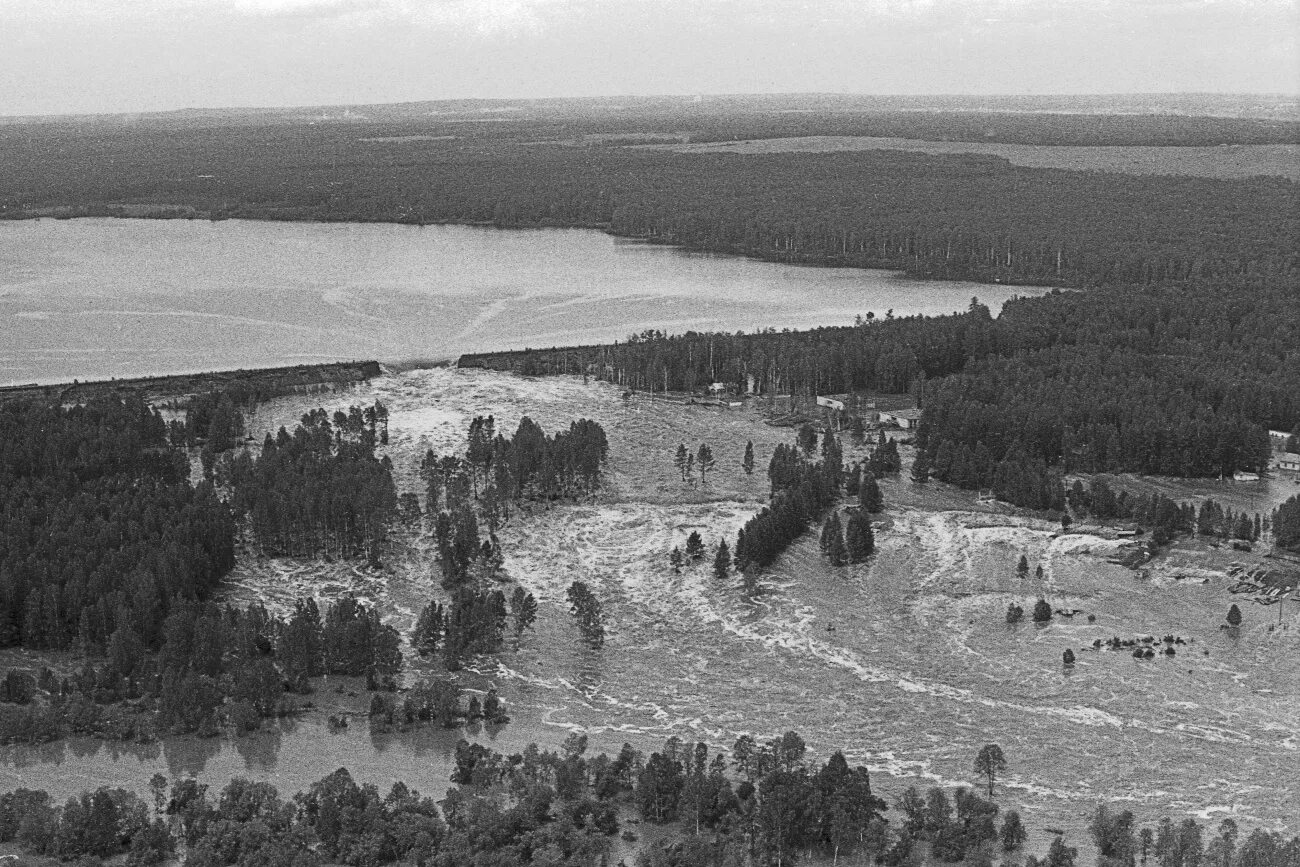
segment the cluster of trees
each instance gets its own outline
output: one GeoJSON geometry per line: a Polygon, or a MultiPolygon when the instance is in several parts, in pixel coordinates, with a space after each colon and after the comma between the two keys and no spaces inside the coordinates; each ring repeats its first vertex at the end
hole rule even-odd
{"type": "Polygon", "coordinates": [[[237,385],[220,390],[214,390],[193,396],[186,405],[185,420],[173,420],[169,426],[169,436],[173,444],[191,447],[202,445],[212,454],[217,454],[234,448],[242,439],[245,433],[245,418],[236,400],[240,393],[237,385]]]}
{"type": "Polygon", "coordinates": [[[369,723],[372,732],[407,731],[428,722],[446,728],[455,728],[467,722],[482,720],[492,724],[504,724],[509,720],[501,700],[495,689],[489,689],[481,701],[477,695],[470,696],[467,708],[461,708],[462,688],[451,678],[431,678],[420,681],[400,695],[389,692],[375,693],[372,697],[369,712],[369,723]]]}
{"type": "Polygon", "coordinates": [[[434,523],[435,537],[443,586],[450,590],[468,586],[485,585],[500,575],[504,560],[500,544],[492,526],[493,514],[485,515],[489,522],[487,539],[481,539],[477,513],[471,504],[457,502],[453,511],[438,512],[434,523]]]}
{"type": "Polygon", "coordinates": [[[771,504],[747,522],[739,532],[734,551],[735,568],[743,572],[768,566],[796,539],[803,534],[811,523],[817,521],[836,500],[842,487],[844,474],[841,448],[834,434],[828,431],[821,441],[822,460],[814,462],[808,457],[816,451],[817,435],[815,429],[807,426],[799,433],[799,445],[778,445],[769,464],[769,477],[771,484],[771,504]]]}
{"type": "Polygon", "coordinates": [[[607,436],[599,423],[586,418],[571,422],[568,430],[549,435],[528,416],[522,418],[512,438],[497,432],[494,416],[480,416],[471,421],[465,458],[427,452],[421,463],[421,473],[426,483],[427,507],[430,513],[441,510],[454,512],[481,500],[485,511],[495,515],[506,504],[523,499],[550,500],[589,494],[598,487],[608,450],[607,436]]]}
{"type": "Polygon", "coordinates": [[[833,566],[842,566],[847,564],[864,562],[875,550],[875,541],[874,534],[868,514],[861,507],[847,510],[848,521],[841,523],[838,510],[833,510],[824,523],[820,540],[821,550],[833,566]]]}
{"type": "Polygon", "coordinates": [[[433,656],[441,646],[445,668],[457,671],[466,659],[479,654],[495,653],[502,649],[506,635],[508,614],[513,616],[516,635],[520,634],[535,622],[537,606],[532,594],[516,587],[508,613],[506,595],[499,589],[480,589],[464,586],[455,589],[446,605],[433,600],[421,611],[411,637],[411,642],[421,656],[433,656]]]}
{"type": "Polygon", "coordinates": [[[1275,543],[1280,547],[1293,552],[1300,553],[1300,494],[1290,498],[1275,510],[1272,519],[1272,527],[1275,543]]]}
{"type": "Polygon", "coordinates": [[[282,427],[274,438],[268,433],[256,459],[247,450],[223,457],[216,470],[217,482],[228,482],[235,492],[231,502],[238,513],[246,516],[259,548],[268,555],[307,556],[366,557],[371,563],[379,563],[390,523],[396,512],[397,502],[390,459],[376,457],[374,421],[367,425],[362,408],[353,406],[348,413],[336,412],[333,425],[327,412],[318,408],[304,415],[292,434],[282,427]]]}
{"type": "MultiPolygon", "coordinates": [[[[692,477],[694,472],[698,470],[701,484],[705,483],[708,471],[717,464],[711,447],[705,443],[700,444],[697,451],[693,452],[689,451],[684,444],[679,444],[674,456],[674,464],[680,472],[683,481],[689,481],[692,477]]],[[[747,472],[752,472],[753,463],[752,442],[748,446],[746,459],[748,468],[747,472]]]]}
{"type": "Polygon", "coordinates": [[[323,617],[314,599],[300,600],[288,617],[272,616],[261,604],[240,608],[179,600],[162,625],[157,654],[150,651],[143,637],[125,624],[114,631],[104,648],[82,642],[82,653],[103,659],[98,664],[89,660],[67,677],[59,677],[47,668],[34,675],[18,671],[9,671],[0,694],[0,742],[49,740],[71,734],[147,740],[164,733],[216,733],[225,727],[240,733],[256,728],[261,718],[294,713],[299,708],[293,694],[311,692],[310,678],[328,674],[365,676],[370,688],[395,688],[394,678],[401,668],[400,638],[393,628],[382,623],[376,610],[346,596],[326,608],[323,617]]]}
{"type": "MultiPolygon", "coordinates": [[[[845,491],[849,497],[858,497],[858,506],[870,514],[877,514],[883,511],[884,507],[883,495],[877,479],[877,475],[871,468],[868,461],[868,465],[854,464],[849,470],[846,476],[845,491]]],[[[895,444],[892,454],[897,457],[897,448],[895,444]]],[[[873,450],[873,456],[878,450],[873,450]]]]}
{"type": "Polygon", "coordinates": [[[203,598],[234,565],[234,520],[210,484],[189,485],[189,464],[183,450],[169,444],[162,416],[134,396],[102,397],[71,407],[26,400],[0,404],[0,647],[20,644],[33,649],[65,650],[84,644],[102,649],[120,629],[135,634],[146,648],[159,647],[165,621],[176,606],[203,598]]]}
{"type": "MultiPolygon", "coordinates": [[[[608,448],[607,436],[599,423],[581,418],[551,438],[527,416],[522,419],[512,439],[496,432],[495,417],[478,416],[471,422],[465,456],[437,455],[430,449],[421,459],[420,472],[424,481],[428,514],[434,519],[443,586],[449,589],[486,583],[499,576],[504,559],[495,532],[509,517],[510,504],[523,499],[555,499],[589,494],[599,486],[608,448]],[[486,525],[488,539],[480,539],[480,516],[486,525]]],[[[413,522],[421,514],[417,496],[403,495],[402,508],[413,522]]]]}
{"type": "Polygon", "coordinates": [[[1203,500],[1199,508],[1191,502],[1180,503],[1158,492],[1142,495],[1131,495],[1123,489],[1116,492],[1104,478],[1093,478],[1087,486],[1077,479],[1065,495],[1070,508],[1079,514],[1105,519],[1128,519],[1152,531],[1154,544],[1161,545],[1180,535],[1195,531],[1201,535],[1254,542],[1258,540],[1268,525],[1268,521],[1259,514],[1237,513],[1212,499],[1203,500]]]}

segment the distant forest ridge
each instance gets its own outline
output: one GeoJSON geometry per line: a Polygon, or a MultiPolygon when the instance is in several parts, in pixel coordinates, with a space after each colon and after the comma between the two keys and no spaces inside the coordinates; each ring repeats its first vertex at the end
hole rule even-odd
{"type": "Polygon", "coordinates": [[[379,122],[425,120],[432,116],[450,116],[508,112],[526,119],[550,118],[617,117],[638,114],[667,115],[761,113],[878,113],[882,112],[1035,113],[1110,115],[1172,115],[1269,120],[1300,120],[1300,102],[1294,94],[1160,93],[1145,94],[1039,95],[890,95],[799,93],[787,94],[677,95],[524,99],[455,99],[376,104],[195,108],[138,113],[26,116],[0,118],[0,125],[33,123],[162,126],[295,123],[305,120],[374,121],[379,122]]]}

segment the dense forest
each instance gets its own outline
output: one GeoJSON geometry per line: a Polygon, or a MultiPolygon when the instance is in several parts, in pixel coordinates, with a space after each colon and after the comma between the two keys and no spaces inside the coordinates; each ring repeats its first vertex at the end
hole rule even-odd
{"type": "MultiPolygon", "coordinates": [[[[57,805],[45,792],[22,789],[0,795],[0,840],[33,855],[72,859],[124,857],[131,867],[163,863],[183,849],[186,863],[198,867],[340,864],[361,867],[400,863],[431,867],[587,867],[608,862],[615,834],[634,844],[640,835],[624,824],[629,812],[662,829],[637,847],[636,867],[728,867],[739,864],[794,865],[806,859],[870,858],[887,867],[928,862],[991,865],[995,857],[1021,859],[1027,867],[1074,867],[1078,851],[1055,833],[1043,858],[1022,854],[1030,835],[1019,814],[966,787],[905,791],[890,820],[887,803],[873,793],[869,774],[836,751],[824,764],[811,761],[800,735],[791,732],[763,743],[745,734],[730,754],[672,738],[647,758],[626,744],[616,756],[587,754],[586,736],[571,735],[558,753],[531,745],[510,757],[462,740],[456,747],[451,791],[440,803],[397,781],[385,795],[372,784],[359,784],[343,767],[285,801],[272,785],[235,777],[216,795],[194,779],[152,778],[150,802],[122,789],[101,788],[57,805]]],[[[1141,827],[1134,813],[1102,804],[1087,824],[1101,867],[1133,867],[1150,859],[1163,867],[1293,867],[1300,862],[1300,840],[1258,829],[1244,836],[1230,818],[1209,829],[1190,818],[1141,827]]],[[[972,766],[991,786],[1008,763],[997,745],[987,745],[972,766]]]]}
{"type": "Polygon", "coordinates": [[[389,527],[398,507],[390,460],[376,457],[375,445],[388,434],[380,424],[386,413],[354,406],[347,412],[336,412],[332,422],[327,412],[318,409],[304,415],[292,434],[281,428],[274,438],[268,433],[256,458],[245,449],[223,461],[218,478],[227,480],[234,491],[232,503],[238,514],[247,516],[258,547],[268,555],[365,557],[378,564],[389,527]]]}
{"type": "Polygon", "coordinates": [[[202,599],[234,565],[234,520],[209,484],[189,485],[190,466],[184,451],[168,444],[164,419],[137,397],[96,399],[85,405],[65,407],[37,402],[10,402],[0,405],[0,647],[19,644],[34,649],[66,649],[81,645],[104,647],[113,635],[125,630],[150,649],[161,646],[167,619],[179,607],[202,599]]]}

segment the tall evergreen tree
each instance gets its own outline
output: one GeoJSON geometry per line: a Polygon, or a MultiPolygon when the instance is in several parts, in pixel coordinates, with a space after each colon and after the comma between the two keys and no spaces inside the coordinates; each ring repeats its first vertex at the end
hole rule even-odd
{"type": "Polygon", "coordinates": [[[727,577],[731,567],[731,551],[726,541],[723,540],[719,542],[715,555],[713,566],[713,572],[715,577],[719,579],[723,579],[727,577]]]}
{"type": "Polygon", "coordinates": [[[866,561],[875,551],[875,538],[869,517],[863,509],[858,509],[851,512],[846,525],[845,541],[849,563],[860,563],[866,561]]]}
{"type": "Polygon", "coordinates": [[[873,514],[881,512],[883,508],[883,496],[879,485],[873,473],[868,469],[864,468],[859,491],[859,502],[863,510],[873,514]]]}

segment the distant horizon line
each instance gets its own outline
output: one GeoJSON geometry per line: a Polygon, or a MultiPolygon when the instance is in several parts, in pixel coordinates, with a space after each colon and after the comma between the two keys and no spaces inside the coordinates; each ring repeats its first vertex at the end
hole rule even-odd
{"type": "Polygon", "coordinates": [[[0,112],[0,121],[12,123],[25,121],[130,118],[193,114],[227,115],[245,113],[366,108],[394,108],[425,105],[486,104],[594,103],[626,100],[642,102],[651,101],[680,100],[686,103],[745,98],[818,98],[918,100],[958,99],[967,100],[1005,100],[1012,101],[1058,99],[1064,100],[1129,99],[1135,98],[1250,97],[1300,101],[1300,92],[1217,90],[1167,91],[1058,92],[1028,93],[971,93],[949,92],[917,93],[876,93],[845,91],[780,91],[705,93],[622,94],[498,97],[467,96],[370,102],[356,101],[239,105],[186,105],[170,108],[122,110],[49,112],[16,114],[0,112]]]}

